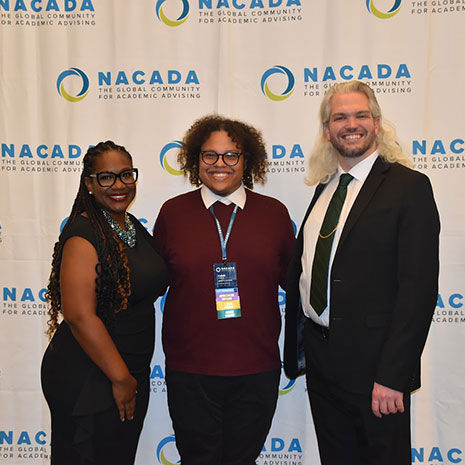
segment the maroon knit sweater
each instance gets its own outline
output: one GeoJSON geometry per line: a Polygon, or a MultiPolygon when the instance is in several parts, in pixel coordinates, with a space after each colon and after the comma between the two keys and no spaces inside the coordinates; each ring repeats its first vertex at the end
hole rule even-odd
{"type": "MultiPolygon", "coordinates": [[[[294,247],[294,237],[291,222],[286,207],[275,199],[246,190],[247,198],[244,210],[239,208],[227,246],[228,261],[237,263],[238,283],[242,314],[240,318],[218,320],[215,302],[213,264],[221,262],[221,247],[215,220],[202,201],[199,189],[168,200],[161,208],[154,230],[154,238],[159,252],[166,261],[170,272],[170,287],[164,308],[162,339],[168,369],[192,373],[221,376],[247,375],[280,368],[281,364],[278,343],[281,325],[281,319],[278,303],[278,284],[283,287],[287,266],[294,247]]],[[[216,202],[213,207],[225,235],[234,206],[216,202]]]]}

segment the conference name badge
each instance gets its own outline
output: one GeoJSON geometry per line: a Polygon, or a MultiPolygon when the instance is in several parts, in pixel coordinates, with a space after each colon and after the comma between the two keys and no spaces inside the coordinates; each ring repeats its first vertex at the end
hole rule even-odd
{"type": "Polygon", "coordinates": [[[214,273],[215,287],[217,318],[220,319],[236,318],[241,317],[241,312],[239,295],[238,291],[237,274],[236,263],[232,262],[213,264],[214,273]]]}

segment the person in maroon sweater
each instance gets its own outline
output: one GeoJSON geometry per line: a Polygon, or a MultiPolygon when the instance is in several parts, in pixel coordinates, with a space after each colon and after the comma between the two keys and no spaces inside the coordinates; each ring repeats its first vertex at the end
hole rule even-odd
{"type": "Polygon", "coordinates": [[[185,135],[179,158],[192,185],[202,187],[169,200],[162,206],[154,228],[154,239],[158,250],[168,264],[170,275],[170,286],[164,309],[162,337],[166,361],[166,378],[169,408],[182,465],[252,465],[260,453],[269,430],[277,402],[281,364],[278,342],[281,326],[281,317],[278,304],[278,285],[285,287],[284,279],[295,241],[292,224],[285,206],[275,199],[251,191],[254,182],[265,182],[266,154],[261,134],[254,128],[241,122],[213,115],[197,120],[185,135]]]}

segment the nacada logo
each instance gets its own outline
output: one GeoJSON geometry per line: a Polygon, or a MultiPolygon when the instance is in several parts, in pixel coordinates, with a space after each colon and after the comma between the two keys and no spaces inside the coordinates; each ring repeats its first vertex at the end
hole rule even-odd
{"type": "Polygon", "coordinates": [[[37,290],[30,288],[17,289],[16,287],[3,287],[3,305],[2,314],[15,317],[19,315],[26,316],[45,316],[48,312],[48,308],[45,297],[46,290],[48,289],[44,288],[37,290]]]}
{"type": "Polygon", "coordinates": [[[9,288],[7,287],[3,287],[3,299],[6,303],[7,301],[14,302],[18,301],[25,302],[35,302],[37,301],[46,302],[45,298],[46,288],[43,288],[37,291],[33,291],[32,288],[17,289],[16,287],[9,288]]]}
{"type": "Polygon", "coordinates": [[[391,9],[385,12],[383,12],[377,8],[376,8],[374,0],[366,0],[366,6],[369,12],[373,14],[375,16],[380,19],[388,19],[392,17],[398,13],[399,12],[402,0],[395,0],[394,4],[391,9]]]}
{"type": "Polygon", "coordinates": [[[432,169],[440,169],[444,170],[455,169],[461,169],[465,168],[465,140],[459,137],[446,140],[441,139],[429,140],[412,140],[412,153],[414,157],[414,168],[419,170],[432,169]]]}
{"type": "Polygon", "coordinates": [[[58,12],[62,11],[66,12],[79,11],[95,11],[94,7],[91,0],[15,0],[0,0],[0,11],[30,12],[39,13],[45,11],[54,11],[58,12]]]}
{"type": "Polygon", "coordinates": [[[6,431],[0,430],[0,446],[9,445],[31,445],[35,444],[40,445],[46,445],[46,433],[43,431],[39,431],[34,433],[29,431],[16,432],[12,430],[6,431]]]}
{"type": "Polygon", "coordinates": [[[339,78],[346,81],[355,79],[360,80],[366,79],[370,80],[377,79],[381,80],[392,79],[411,78],[411,74],[408,68],[407,64],[392,65],[381,63],[382,64],[372,65],[364,64],[360,66],[348,64],[340,66],[327,66],[323,68],[314,67],[312,68],[304,68],[304,81],[316,83],[320,80],[323,82],[330,81],[335,81],[339,78]]]}
{"type": "Polygon", "coordinates": [[[70,102],[78,102],[82,100],[87,96],[89,89],[89,80],[86,74],[82,70],[73,67],[66,70],[61,73],[58,77],[56,85],[58,94],[70,102]],[[72,92],[65,90],[64,80],[69,80],[70,77],[75,78],[76,76],[80,83],[80,89],[74,96],[72,92]]]}
{"type": "Polygon", "coordinates": [[[175,446],[175,439],[174,435],[170,435],[161,440],[157,447],[156,454],[157,459],[159,464],[166,465],[177,465],[179,462],[178,455],[175,446]]]}
{"type": "Polygon", "coordinates": [[[287,441],[282,438],[277,437],[268,439],[263,447],[262,452],[293,452],[302,453],[302,448],[298,439],[294,438],[287,442],[287,441]]]}
{"type": "MultiPolygon", "coordinates": [[[[96,83],[98,98],[103,101],[113,99],[113,93],[116,99],[151,99],[155,98],[172,99],[200,99],[200,81],[196,70],[188,70],[172,69],[162,70],[154,69],[150,70],[136,69],[134,70],[97,71],[93,82],[96,83]]],[[[80,102],[89,94],[90,80],[87,74],[79,68],[72,67],[59,74],[56,84],[58,94],[69,102],[80,102]]]]}
{"type": "Polygon", "coordinates": [[[444,464],[445,459],[454,464],[460,463],[463,461],[462,454],[462,450],[457,448],[453,448],[446,450],[442,448],[436,447],[432,447],[431,449],[419,448],[412,448],[412,464],[423,463],[429,463],[434,462],[440,464],[444,464]]]}
{"type": "Polygon", "coordinates": [[[293,73],[289,69],[281,65],[277,65],[265,71],[261,79],[261,89],[263,94],[267,96],[270,100],[277,101],[282,101],[290,97],[294,91],[295,79],[293,73]],[[282,81],[285,83],[284,88],[279,94],[271,90],[270,86],[269,81],[275,75],[283,75],[282,81]]]}
{"type": "Polygon", "coordinates": [[[32,159],[36,158],[41,159],[77,159],[84,153],[86,149],[74,144],[64,146],[57,144],[40,144],[36,146],[28,144],[13,144],[1,143],[1,158],[17,158],[32,159]]]}
{"type": "MultiPolygon", "coordinates": [[[[244,17],[249,14],[255,18],[243,22],[257,23],[257,17],[261,17],[265,21],[264,16],[272,11],[276,12],[280,8],[285,10],[288,9],[286,12],[298,10],[300,14],[301,9],[292,7],[301,7],[301,0],[197,0],[196,5],[198,8],[199,18],[205,18],[205,15],[216,14],[220,17],[231,16],[229,15],[244,17]]],[[[189,18],[190,6],[193,2],[188,0],[157,0],[155,9],[158,20],[168,26],[175,27],[182,25],[189,18]]],[[[279,14],[283,14],[282,10],[279,14]]]]}
{"type": "Polygon", "coordinates": [[[279,396],[282,396],[287,394],[291,392],[295,386],[296,380],[294,379],[289,379],[285,378],[287,381],[282,389],[280,387],[279,392],[279,396]]]}
{"type": "Polygon", "coordinates": [[[122,70],[115,73],[109,71],[105,72],[98,72],[98,86],[108,86],[113,85],[117,86],[126,85],[140,85],[147,84],[151,85],[156,84],[183,84],[187,85],[192,84],[200,84],[196,71],[190,70],[185,73],[178,70],[167,70],[165,74],[157,70],[147,72],[143,70],[137,70],[130,72],[122,70]]]}
{"type": "Polygon", "coordinates": [[[158,0],[156,6],[156,14],[159,20],[168,26],[173,27],[179,26],[185,22],[188,18],[189,14],[189,9],[190,9],[188,0],[175,0],[182,4],[182,11],[179,16],[175,19],[170,19],[165,13],[163,7],[170,1],[166,0],[158,0]]]}
{"type": "Polygon", "coordinates": [[[184,172],[184,168],[178,169],[173,166],[176,162],[176,157],[169,156],[171,157],[171,163],[168,159],[168,155],[171,155],[173,152],[175,155],[182,146],[182,142],[177,140],[169,143],[165,145],[162,149],[160,153],[160,163],[164,170],[170,174],[176,176],[182,175],[184,172]]]}
{"type": "Polygon", "coordinates": [[[433,141],[421,140],[412,140],[412,151],[413,155],[444,155],[450,152],[454,154],[460,154],[464,153],[465,149],[465,140],[462,138],[456,138],[451,140],[447,140],[437,139],[433,141]]]}
{"type": "Polygon", "coordinates": [[[433,323],[451,324],[461,324],[465,323],[465,313],[463,309],[463,301],[464,297],[462,293],[458,292],[453,292],[445,294],[445,293],[438,294],[437,302],[434,314],[432,320],[433,323]]]}

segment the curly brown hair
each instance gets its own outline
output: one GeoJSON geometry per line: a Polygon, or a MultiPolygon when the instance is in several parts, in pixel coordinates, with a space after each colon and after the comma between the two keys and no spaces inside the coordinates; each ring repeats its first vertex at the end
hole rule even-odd
{"type": "Polygon", "coordinates": [[[68,220],[54,248],[51,273],[47,290],[45,296],[50,305],[48,312],[49,317],[47,335],[52,337],[58,326],[59,315],[62,314],[60,284],[60,272],[63,250],[68,231],[76,217],[85,212],[97,234],[98,242],[98,263],[96,267],[97,276],[96,280],[97,314],[104,322],[108,328],[111,328],[116,313],[126,308],[130,292],[130,279],[125,250],[108,223],[94,197],[87,190],[84,179],[93,173],[95,161],[109,151],[118,151],[126,155],[132,163],[132,158],[127,150],[111,141],[106,141],[89,148],[83,159],[83,170],[81,174],[79,188],[68,220]]]}
{"type": "Polygon", "coordinates": [[[195,121],[186,133],[183,139],[183,145],[178,155],[178,161],[184,170],[184,175],[189,178],[190,183],[195,186],[199,187],[202,183],[199,177],[199,156],[201,147],[213,131],[226,131],[231,139],[240,149],[244,155],[245,163],[244,173],[242,178],[244,185],[248,188],[253,189],[254,182],[264,184],[266,180],[266,171],[268,163],[266,155],[266,151],[261,132],[249,125],[240,121],[226,118],[215,114],[211,114],[203,117],[195,121]]]}

